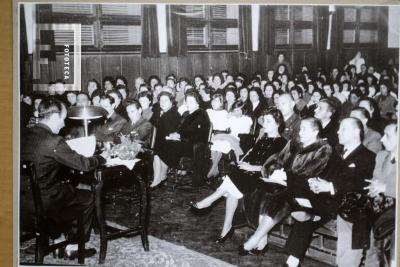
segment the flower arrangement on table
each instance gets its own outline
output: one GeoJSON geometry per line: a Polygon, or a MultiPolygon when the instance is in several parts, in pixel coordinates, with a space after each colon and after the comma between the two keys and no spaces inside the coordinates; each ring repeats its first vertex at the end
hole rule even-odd
{"type": "Polygon", "coordinates": [[[111,157],[117,157],[121,159],[122,160],[131,160],[135,159],[138,153],[142,151],[142,146],[140,142],[134,138],[131,138],[131,134],[125,135],[120,134],[122,135],[119,135],[120,143],[116,144],[113,145],[108,151],[111,157]]]}

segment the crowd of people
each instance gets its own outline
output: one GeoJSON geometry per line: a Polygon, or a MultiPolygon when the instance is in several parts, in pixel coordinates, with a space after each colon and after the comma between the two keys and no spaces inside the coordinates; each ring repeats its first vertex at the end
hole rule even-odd
{"type": "MultiPolygon", "coordinates": [[[[153,128],[156,129],[151,187],[156,190],[166,181],[169,168],[177,167],[182,156],[194,158],[192,181],[193,186],[201,186],[221,175],[219,168],[221,161],[229,161],[229,170],[223,174],[223,180],[217,190],[205,198],[190,203],[191,211],[197,215],[211,212],[215,200],[226,197],[225,217],[220,236],[214,241],[221,244],[233,235],[236,227],[235,212],[240,208],[248,225],[256,229],[254,233],[239,249],[239,255],[258,255],[268,252],[268,232],[290,215],[295,221],[285,247],[288,257],[285,266],[298,266],[303,259],[316,229],[333,219],[337,220],[337,263],[339,267],[359,266],[362,260],[366,266],[381,266],[379,262],[385,260],[388,266],[394,266],[394,233],[378,240],[373,233],[371,216],[354,222],[342,217],[339,209],[347,193],[357,192],[372,199],[396,199],[398,71],[392,62],[380,70],[369,64],[359,54],[345,66],[332,68],[328,74],[321,69],[312,72],[305,66],[296,74],[283,55],[279,55],[278,62],[264,73],[255,73],[252,77],[223,70],[208,77],[197,75],[190,79],[177,77],[173,74],[166,76],[164,84],[158,76],[136,78],[134,86],[129,85],[125,77],[104,77],[101,84],[93,78],[81,92],[65,91],[65,84],[60,80],[49,83],[47,94],[23,94],[21,98],[21,155],[36,162],[49,160],[38,155],[42,152],[60,165],[86,170],[94,168],[106,162],[105,155],[85,158],[66,148],[64,139],[84,136],[82,122],[66,119],[67,108],[75,106],[101,106],[109,114],[104,118],[90,121],[89,133],[95,136],[99,145],[109,142],[118,142],[121,135],[134,135],[149,147],[153,128]],[[382,247],[391,247],[390,253],[382,257],[382,247]],[[47,147],[43,152],[36,148],[45,143],[47,147]],[[49,133],[56,140],[50,143],[49,133]],[[241,199],[245,205],[237,205],[241,199]],[[50,155],[56,152],[64,155],[50,155]]],[[[48,172],[48,168],[57,168],[39,165],[39,172],[52,181],[42,182],[44,192],[57,182],[57,174],[48,172]]],[[[76,204],[76,197],[60,198],[60,209],[76,204]]],[[[49,204],[54,200],[54,192],[49,192],[48,197],[49,204]]],[[[88,214],[93,212],[85,208],[88,214]]]]}

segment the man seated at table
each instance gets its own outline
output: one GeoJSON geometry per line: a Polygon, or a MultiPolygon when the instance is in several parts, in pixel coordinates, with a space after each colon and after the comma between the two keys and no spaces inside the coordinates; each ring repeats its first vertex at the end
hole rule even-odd
{"type": "MultiPolygon", "coordinates": [[[[78,189],[71,185],[68,180],[63,180],[59,171],[62,167],[72,168],[82,171],[88,171],[93,170],[97,167],[106,163],[106,159],[103,155],[98,155],[91,157],[85,157],[78,154],[69,147],[64,138],[58,135],[60,129],[64,127],[64,121],[67,115],[66,105],[56,98],[50,97],[42,101],[39,106],[39,123],[33,127],[27,129],[21,133],[21,161],[32,161],[36,170],[37,179],[41,194],[43,205],[43,209],[47,216],[62,225],[68,225],[80,215],[84,226],[84,238],[86,242],[89,240],[94,212],[94,202],[92,192],[85,190],[78,189]]],[[[67,245],[65,252],[71,259],[76,255],[77,245],[67,245]]],[[[76,230],[72,226],[66,235],[69,240],[76,240],[76,230]]],[[[85,251],[86,256],[96,253],[94,249],[85,251]]],[[[24,200],[21,198],[21,208],[23,209],[24,200]]],[[[21,212],[22,217],[27,213],[21,212]]],[[[29,213],[30,208],[25,206],[29,213]]]]}
{"type": "Polygon", "coordinates": [[[144,146],[149,146],[152,127],[151,123],[146,120],[142,117],[142,110],[141,106],[139,102],[135,100],[130,100],[126,102],[126,111],[129,118],[129,121],[124,124],[121,130],[122,135],[127,135],[129,134],[137,136],[135,138],[139,140],[144,142],[144,146]]]}
{"type": "Polygon", "coordinates": [[[96,142],[102,142],[113,141],[115,135],[120,132],[122,128],[126,121],[122,116],[115,112],[116,105],[115,101],[113,97],[109,95],[101,96],[100,105],[106,110],[108,114],[104,124],[96,128],[95,132],[96,142]]]}

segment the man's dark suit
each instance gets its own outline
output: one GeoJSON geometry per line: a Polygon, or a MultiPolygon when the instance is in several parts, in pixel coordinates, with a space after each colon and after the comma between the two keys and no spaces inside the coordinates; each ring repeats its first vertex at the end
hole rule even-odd
{"type": "MultiPolygon", "coordinates": [[[[310,221],[302,222],[295,222],[291,231],[285,247],[286,252],[302,260],[311,242],[313,232],[318,228],[330,220],[336,217],[339,202],[344,194],[348,192],[362,192],[366,184],[365,179],[371,179],[375,163],[375,154],[361,145],[356,148],[344,159],[337,157],[333,157],[330,162],[326,172],[322,178],[327,180],[333,183],[335,193],[332,197],[331,192],[316,194],[310,200],[313,208],[319,213],[321,220],[317,222],[310,221]]],[[[368,238],[368,236],[360,236],[352,240],[356,247],[360,243],[364,242],[364,238],[368,238]]]]}
{"type": "Polygon", "coordinates": [[[126,121],[123,117],[116,112],[112,112],[114,113],[108,118],[106,120],[104,124],[96,128],[95,131],[96,141],[104,142],[107,141],[113,141],[115,135],[120,132],[126,121]]]}
{"type": "Polygon", "coordinates": [[[48,126],[40,123],[32,128],[27,128],[21,135],[21,161],[32,161],[35,167],[39,186],[42,197],[44,211],[58,222],[69,222],[83,212],[83,220],[86,240],[89,238],[90,231],[93,215],[93,198],[91,192],[77,189],[67,182],[62,180],[59,173],[60,168],[64,166],[82,171],[89,171],[106,162],[104,158],[100,156],[86,157],[80,155],[71,149],[62,137],[53,133],[48,126]]]}

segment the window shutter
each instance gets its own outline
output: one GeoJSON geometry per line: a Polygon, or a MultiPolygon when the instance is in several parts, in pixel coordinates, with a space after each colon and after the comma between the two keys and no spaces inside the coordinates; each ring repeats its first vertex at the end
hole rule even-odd
{"type": "Polygon", "coordinates": [[[204,27],[200,28],[194,27],[190,27],[189,29],[188,27],[186,31],[187,35],[187,39],[188,45],[207,45],[206,38],[205,30],[207,30],[204,27]]]}
{"type": "Polygon", "coordinates": [[[227,28],[226,31],[226,45],[239,45],[239,29],[237,28],[227,28]]]}
{"type": "Polygon", "coordinates": [[[274,8],[274,16],[275,20],[282,21],[288,21],[289,19],[289,7],[287,6],[277,6],[275,7],[274,8]]]}
{"type": "Polygon", "coordinates": [[[54,13],[58,13],[77,14],[83,14],[85,15],[94,13],[94,9],[92,4],[52,4],[51,6],[53,14],[54,13]]]}
{"type": "Polygon", "coordinates": [[[289,45],[289,29],[279,29],[279,28],[275,30],[275,44],[278,45],[289,45]]]}
{"type": "Polygon", "coordinates": [[[347,44],[355,43],[355,39],[356,31],[353,29],[345,29],[343,32],[343,42],[347,44]]]}
{"type": "Polygon", "coordinates": [[[344,22],[356,22],[356,9],[354,8],[344,8],[344,22]]]}
{"type": "MultiPolygon", "coordinates": [[[[73,45],[74,41],[74,39],[73,41],[74,35],[73,31],[69,30],[55,30],[54,33],[54,37],[55,45],[60,46],[67,44],[73,45]]],[[[81,25],[81,45],[84,46],[93,46],[94,44],[94,34],[93,25],[81,25]]]]}
{"type": "Polygon", "coordinates": [[[227,18],[227,9],[226,5],[214,5],[216,6],[211,6],[211,14],[212,18],[222,19],[227,18]]]}
{"type": "Polygon", "coordinates": [[[309,6],[295,6],[294,9],[294,20],[297,21],[313,21],[313,7],[309,6]]]}
{"type": "Polygon", "coordinates": [[[361,9],[360,18],[360,22],[363,23],[373,23],[378,21],[378,9],[376,8],[363,8],[361,9]]]}
{"type": "Polygon", "coordinates": [[[185,8],[186,12],[186,16],[188,17],[195,18],[205,18],[205,12],[206,14],[205,6],[203,5],[186,5],[185,8]]]}
{"type": "Polygon", "coordinates": [[[378,31],[376,30],[365,30],[361,29],[359,39],[360,43],[377,43],[378,41],[378,31]]]}
{"type": "Polygon", "coordinates": [[[312,44],[313,42],[313,30],[311,29],[296,29],[294,32],[294,40],[295,44],[312,44]]]}
{"type": "Polygon", "coordinates": [[[107,15],[117,15],[115,16],[121,15],[140,16],[141,14],[141,5],[135,4],[101,4],[101,6],[102,14],[107,15]]]}
{"type": "Polygon", "coordinates": [[[141,39],[142,37],[141,26],[137,26],[115,25],[103,25],[102,31],[103,33],[103,44],[106,45],[141,45],[142,41],[141,39]]]}

